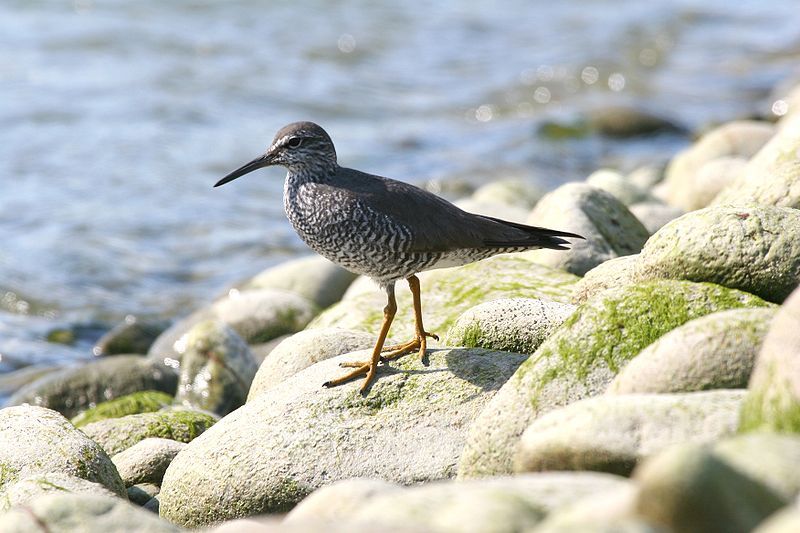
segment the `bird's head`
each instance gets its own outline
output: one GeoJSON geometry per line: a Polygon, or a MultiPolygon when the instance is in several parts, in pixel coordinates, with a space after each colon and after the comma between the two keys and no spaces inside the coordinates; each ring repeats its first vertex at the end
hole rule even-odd
{"type": "Polygon", "coordinates": [[[284,127],[279,131],[265,153],[230,173],[216,183],[213,187],[217,187],[260,168],[277,165],[285,167],[291,171],[298,172],[324,173],[330,171],[336,167],[336,153],[332,140],[322,127],[312,122],[295,122],[284,127]]]}

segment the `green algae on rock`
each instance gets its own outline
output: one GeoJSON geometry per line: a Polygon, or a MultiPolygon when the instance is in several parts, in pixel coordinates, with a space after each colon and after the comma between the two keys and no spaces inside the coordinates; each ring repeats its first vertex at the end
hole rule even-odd
{"type": "Polygon", "coordinates": [[[173,400],[172,396],[163,392],[148,390],[134,393],[101,403],[80,413],[71,419],[72,424],[78,428],[97,421],[112,418],[117,418],[128,415],[157,411],[172,404],[173,400]]]}
{"type": "Polygon", "coordinates": [[[520,435],[536,417],[549,410],[602,392],[624,365],[644,348],[665,333],[695,318],[724,309],[770,305],[756,296],[708,283],[662,280],[607,290],[578,308],[554,334],[546,340],[494,397],[469,429],[467,444],[459,464],[459,476],[463,478],[510,473],[513,467],[513,457],[520,435]]]}

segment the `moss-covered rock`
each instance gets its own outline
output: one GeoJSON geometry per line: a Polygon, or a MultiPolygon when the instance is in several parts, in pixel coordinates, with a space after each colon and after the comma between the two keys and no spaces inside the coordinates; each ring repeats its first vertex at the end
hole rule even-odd
{"type": "MultiPolygon", "coordinates": [[[[443,335],[462,313],[480,303],[500,298],[534,298],[561,302],[568,301],[572,286],[579,278],[565,272],[536,264],[522,254],[505,254],[460,267],[429,271],[419,274],[421,289],[424,324],[427,331],[443,335]]],[[[365,284],[361,290],[348,293],[344,299],[321,314],[310,324],[308,328],[336,327],[370,332],[376,334],[383,319],[383,310],[387,301],[385,293],[373,285],[365,284]]],[[[396,290],[398,309],[390,334],[394,338],[404,341],[414,336],[413,306],[410,292],[399,283],[396,290]]],[[[429,339],[429,346],[435,346],[434,342],[429,339]]]]}
{"type": "Polygon", "coordinates": [[[658,281],[607,290],[578,308],[554,334],[523,364],[486,407],[469,429],[467,444],[459,465],[459,477],[470,477],[511,473],[514,453],[521,434],[536,417],[549,410],[602,392],[623,366],[644,348],[665,333],[690,320],[723,309],[763,306],[768,304],[753,295],[711,284],[676,281],[658,281]]]}
{"type": "Polygon", "coordinates": [[[181,409],[176,409],[157,412],[128,415],[120,418],[108,419],[94,422],[83,427],[82,431],[101,446],[109,455],[115,455],[127,449],[146,438],[155,437],[169,439],[181,442],[189,442],[214,425],[216,419],[208,413],[181,409]]]}
{"type": "Polygon", "coordinates": [[[316,488],[340,479],[370,476],[405,485],[454,477],[457,458],[464,444],[464,428],[524,359],[523,355],[477,349],[433,350],[429,355],[430,365],[424,368],[416,357],[407,357],[379,368],[376,381],[365,396],[360,395],[358,382],[327,389],[320,384],[343,372],[338,363],[366,358],[369,352],[359,352],[324,360],[292,376],[223,418],[218,424],[188,446],[174,460],[165,474],[160,495],[160,513],[173,522],[193,527],[222,520],[270,512],[285,512],[316,488]]]}
{"type": "Polygon", "coordinates": [[[765,430],[770,431],[800,433],[800,289],[796,289],[777,312],[763,343],[748,387],[749,393],[742,410],[741,431],[765,430]]]}
{"type": "Polygon", "coordinates": [[[611,288],[618,288],[633,283],[632,278],[638,254],[610,259],[588,271],[574,286],[571,302],[577,305],[582,304],[604,290],[611,288]]]}
{"type": "Polygon", "coordinates": [[[780,123],[775,134],[758,152],[741,171],[734,182],[721,191],[714,200],[712,205],[725,205],[746,206],[759,205],[800,208],[800,161],[797,154],[800,147],[800,114],[792,114],[780,123]]]}
{"type": "Polygon", "coordinates": [[[739,409],[745,392],[728,390],[683,394],[632,394],[617,396],[602,396],[585,399],[547,413],[533,422],[522,435],[515,458],[515,472],[566,470],[592,470],[628,476],[639,461],[671,445],[685,442],[708,443],[735,433],[738,425],[739,409]]]}
{"type": "Polygon", "coordinates": [[[119,532],[146,533],[178,533],[180,529],[150,513],[139,508],[122,499],[101,495],[59,493],[46,495],[36,499],[23,506],[14,508],[0,516],[0,530],[18,533],[29,533],[79,531],[86,533],[115,533],[119,532]]]}
{"type": "Polygon", "coordinates": [[[174,394],[177,386],[177,372],[159,362],[133,355],[122,355],[94,360],[81,365],[50,373],[18,390],[8,401],[7,405],[19,405],[25,403],[55,409],[69,418],[84,410],[100,403],[140,391],[153,390],[174,394]]]}
{"type": "Polygon", "coordinates": [[[583,236],[586,240],[574,240],[569,251],[557,250],[534,250],[522,253],[538,263],[580,275],[611,258],[638,253],[649,236],[649,232],[623,204],[610,193],[584,183],[568,183],[549,193],[534,208],[526,222],[535,226],[542,226],[576,233],[583,236]]]}
{"type": "Polygon", "coordinates": [[[800,217],[800,210],[788,208],[763,206],[759,207],[712,207],[689,213],[668,224],[650,238],[640,254],[635,269],[634,278],[639,281],[661,278],[706,281],[750,292],[770,301],[781,302],[800,282],[800,217]]]}
{"type": "Polygon", "coordinates": [[[141,391],[101,403],[73,417],[71,421],[78,428],[97,421],[112,418],[117,418],[132,414],[144,413],[157,411],[172,404],[174,398],[170,395],[159,391],[141,391]]]}
{"type": "Polygon", "coordinates": [[[83,479],[70,474],[50,472],[32,475],[6,486],[5,490],[0,490],[0,512],[5,511],[15,506],[21,505],[49,493],[65,493],[98,494],[113,497],[121,496],[113,492],[101,484],[83,479]]]}
{"type": "Polygon", "coordinates": [[[130,487],[137,484],[149,483],[160,485],[165,471],[173,459],[186,445],[185,443],[163,438],[146,438],[127,449],[115,455],[111,458],[117,469],[126,487],[130,487]]]}
{"type": "Polygon", "coordinates": [[[155,340],[170,324],[165,321],[159,320],[141,320],[129,314],[123,321],[108,332],[99,339],[93,349],[94,356],[125,354],[145,354],[155,340]]]}
{"type": "Polygon", "coordinates": [[[605,136],[617,138],[626,138],[668,133],[681,134],[687,133],[685,127],[670,119],[638,106],[612,105],[601,105],[586,111],[586,118],[589,128],[605,136]]]}
{"type": "Polygon", "coordinates": [[[369,348],[375,344],[376,340],[375,334],[339,328],[315,328],[299,332],[286,339],[271,351],[259,367],[248,394],[248,401],[300,371],[320,361],[346,353],[369,348]]]}
{"type": "Polygon", "coordinates": [[[257,365],[246,342],[231,328],[220,322],[207,320],[196,325],[187,333],[185,350],[182,358],[178,391],[175,398],[176,403],[200,410],[209,411],[222,416],[244,404],[250,387],[257,370],[257,365]]]}
{"type": "Polygon", "coordinates": [[[727,310],[715,313],[693,320],[667,333],[643,350],[614,378],[606,392],[616,394],[645,393],[686,392],[714,389],[746,388],[756,358],[777,308],[759,308],[727,310]]]}
{"type": "Polygon", "coordinates": [[[70,475],[101,484],[116,494],[124,497],[124,486],[113,464],[103,449],[70,424],[68,420],[55,411],[35,406],[17,406],[0,410],[0,494],[10,484],[33,475],[54,473],[70,475]]]}
{"type": "Polygon", "coordinates": [[[533,353],[543,341],[575,311],[575,306],[568,304],[527,298],[496,299],[480,304],[468,310],[460,316],[445,336],[444,343],[449,346],[475,347],[528,354],[533,353]]]}

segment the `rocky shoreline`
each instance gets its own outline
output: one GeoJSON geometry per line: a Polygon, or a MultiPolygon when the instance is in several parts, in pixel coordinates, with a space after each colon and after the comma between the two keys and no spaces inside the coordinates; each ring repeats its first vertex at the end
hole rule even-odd
{"type": "MultiPolygon", "coordinates": [[[[56,369],[24,379],[0,413],[0,531],[59,531],[79,523],[84,531],[178,531],[187,528],[227,531],[561,532],[754,531],[769,533],[800,531],[800,288],[800,87],[784,98],[790,111],[777,122],[736,121],[714,128],[673,158],[662,173],[648,167],[627,175],[605,169],[544,194],[523,182],[492,182],[458,203],[468,209],[586,235],[568,252],[541,250],[500,256],[470,265],[420,274],[426,327],[443,340],[430,343],[428,366],[410,356],[382,367],[367,396],[359,396],[357,383],[324,390],[320,385],[338,372],[339,363],[364,358],[379,324],[384,297],[376,287],[317,256],[289,261],[242,283],[211,304],[168,326],[130,321],[114,329],[97,345],[97,358],[79,368],[56,369]]],[[[399,312],[389,337],[402,341],[413,332],[410,295],[398,290],[399,312]]]]}

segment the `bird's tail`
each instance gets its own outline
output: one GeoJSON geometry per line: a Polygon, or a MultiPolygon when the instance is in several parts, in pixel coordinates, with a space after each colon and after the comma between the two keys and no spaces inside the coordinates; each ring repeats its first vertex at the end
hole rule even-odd
{"type": "Polygon", "coordinates": [[[546,248],[560,250],[566,250],[571,243],[560,237],[568,237],[572,238],[585,239],[583,236],[573,233],[526,225],[486,216],[482,217],[501,224],[508,227],[514,228],[522,232],[515,232],[516,235],[507,239],[493,239],[483,241],[487,246],[494,247],[517,247],[546,248]]]}

